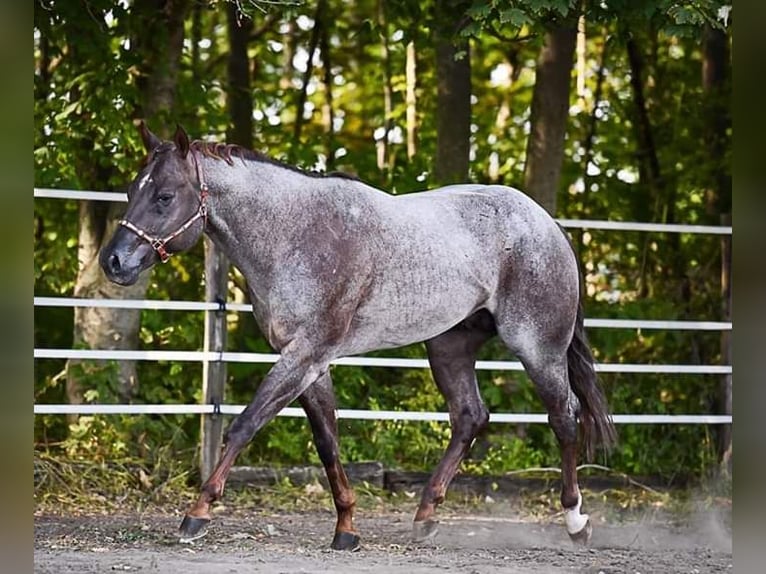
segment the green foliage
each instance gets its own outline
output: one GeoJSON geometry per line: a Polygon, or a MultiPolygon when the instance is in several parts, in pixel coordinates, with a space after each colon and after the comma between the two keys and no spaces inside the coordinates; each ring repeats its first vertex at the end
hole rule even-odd
{"type": "MultiPolygon", "coordinates": [[[[730,173],[730,130],[719,162],[710,162],[705,146],[709,101],[700,84],[702,25],[722,28],[721,2],[624,1],[586,4],[585,92],[572,95],[557,216],[566,218],[719,223],[707,197],[716,177],[730,173]],[[665,185],[657,191],[640,178],[635,102],[625,44],[631,36],[646,57],[645,97],[665,185]]],[[[359,0],[350,11],[344,3],[328,1],[331,54],[316,56],[300,139],[292,137],[305,70],[293,62],[305,62],[315,16],[313,5],[256,3],[276,16],[248,50],[252,71],[256,148],[302,166],[351,171],[372,184],[401,194],[431,186],[437,136],[435,52],[431,42],[434,3],[401,1],[390,4],[385,23],[380,22],[377,1],[359,0]],[[379,168],[376,132],[389,120],[391,133],[406,134],[406,45],[415,42],[417,59],[417,152],[408,159],[405,136],[390,138],[385,165],[379,168]],[[324,114],[329,94],[323,78],[325,61],[330,61],[335,128],[328,131],[324,114]],[[387,79],[393,89],[388,117],[382,94],[387,79]],[[383,38],[387,38],[391,77],[386,78],[383,38]],[[285,62],[285,51],[298,48],[292,62],[285,62]]],[[[132,177],[144,150],[130,119],[139,114],[138,55],[127,47],[135,5],[89,2],[91,17],[83,17],[80,2],[61,2],[35,15],[35,183],[36,187],[122,189],[132,177]]],[[[473,1],[462,34],[471,38],[472,94],[472,180],[521,187],[536,59],[542,30],[552,23],[578,16],[581,3],[563,0],[473,1]]],[[[719,237],[575,229],[571,234],[585,269],[588,317],[721,320],[719,237]]],[[[36,442],[77,458],[100,460],[133,455],[154,461],[157,453],[192,453],[200,433],[198,418],[187,416],[84,416],[70,428],[63,417],[36,417],[36,442]]],[[[223,139],[229,122],[226,106],[227,43],[223,3],[217,2],[188,17],[187,37],[172,117],[155,131],[171,129],[177,120],[196,136],[223,139]]],[[[700,426],[621,425],[621,442],[608,464],[625,472],[676,477],[708,473],[716,463],[713,430],[700,426]]],[[[450,437],[447,423],[343,420],[339,421],[343,460],[379,460],[390,466],[428,470],[437,463],[450,437]]],[[[442,411],[446,408],[427,370],[337,367],[332,370],[339,408],[442,411]]],[[[589,333],[598,362],[712,364],[721,360],[718,332],[591,329],[589,333]]],[[[717,380],[711,376],[604,374],[602,379],[615,413],[706,413],[715,410],[717,380]]],[[[77,270],[79,205],[76,201],[35,200],[35,295],[72,296],[77,270]]],[[[558,448],[548,425],[497,425],[478,437],[464,468],[491,473],[559,464],[558,448]]],[[[277,418],[259,433],[239,462],[299,464],[318,462],[310,430],[304,419],[277,418]]],[[[201,367],[197,363],[139,362],[137,403],[192,403],[201,400],[201,367]]],[[[202,349],[203,313],[143,311],[140,336],[141,349],[202,349]]],[[[154,269],[147,298],[202,300],[203,254],[201,246],[154,269]]],[[[491,412],[543,412],[533,385],[523,373],[479,371],[478,384],[491,412]]],[[[72,310],[38,307],[35,319],[35,346],[65,348],[72,346],[72,310]]],[[[270,365],[228,364],[227,403],[247,404],[270,365]]],[[[64,403],[63,361],[36,361],[34,399],[40,403],[64,403]]],[[[251,315],[229,314],[229,348],[234,351],[270,352],[251,315]]],[[[87,401],[117,402],[113,367],[89,370],[82,364],[87,401]]],[[[496,340],[483,349],[481,359],[512,359],[496,340]]],[[[377,355],[423,358],[422,344],[377,355]]],[[[256,28],[267,23],[265,14],[249,9],[256,28]]],[[[230,298],[243,297],[232,281],[230,298]]]]}

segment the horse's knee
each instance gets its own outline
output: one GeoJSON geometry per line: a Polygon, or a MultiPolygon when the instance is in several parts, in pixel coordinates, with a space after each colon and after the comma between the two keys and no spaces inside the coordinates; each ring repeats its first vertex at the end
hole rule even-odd
{"type": "Polygon", "coordinates": [[[224,434],[223,439],[223,443],[226,448],[238,451],[244,447],[253,437],[255,433],[254,426],[251,420],[241,415],[233,420],[224,434]]]}
{"type": "Polygon", "coordinates": [[[482,404],[476,419],[475,426],[475,435],[484,430],[488,427],[490,418],[490,414],[487,408],[482,404]]]}
{"type": "Polygon", "coordinates": [[[578,439],[578,425],[576,415],[570,412],[559,414],[549,413],[548,419],[550,426],[559,442],[563,446],[569,446],[577,443],[578,439]]]}

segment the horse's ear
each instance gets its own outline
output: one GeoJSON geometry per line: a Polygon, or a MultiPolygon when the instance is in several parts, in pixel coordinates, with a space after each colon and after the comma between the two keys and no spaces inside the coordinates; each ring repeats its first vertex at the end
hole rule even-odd
{"type": "Polygon", "coordinates": [[[187,134],[185,130],[181,126],[177,124],[177,128],[174,137],[174,142],[178,151],[182,158],[186,158],[189,151],[189,139],[187,134]]]}
{"type": "Polygon", "coordinates": [[[148,153],[152,151],[161,144],[161,139],[151,132],[148,128],[143,120],[138,121],[138,129],[142,139],[145,148],[148,153]]]}

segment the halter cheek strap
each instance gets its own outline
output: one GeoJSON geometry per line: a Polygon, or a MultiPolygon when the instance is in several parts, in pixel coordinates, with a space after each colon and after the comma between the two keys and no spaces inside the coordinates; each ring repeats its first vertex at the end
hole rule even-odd
{"type": "Polygon", "coordinates": [[[204,231],[207,220],[207,207],[208,187],[204,180],[199,161],[193,150],[191,153],[195,164],[196,172],[200,187],[200,203],[197,211],[182,224],[177,230],[162,238],[153,236],[126,219],[121,219],[118,223],[133,232],[142,239],[148,242],[157,253],[162,263],[166,263],[172,254],[166,250],[166,244],[181,235],[193,225],[197,220],[202,219],[204,231]]]}

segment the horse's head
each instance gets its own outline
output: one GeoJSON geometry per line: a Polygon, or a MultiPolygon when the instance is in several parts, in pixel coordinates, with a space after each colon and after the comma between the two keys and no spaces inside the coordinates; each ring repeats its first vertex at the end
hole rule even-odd
{"type": "Polygon", "coordinates": [[[129,186],[127,211],[110,241],[101,251],[99,258],[100,264],[109,280],[122,285],[131,285],[136,281],[141,271],[149,268],[159,261],[165,262],[171,254],[189,249],[194,245],[202,234],[205,225],[207,188],[185,131],[179,126],[172,141],[162,141],[141,122],[139,129],[148,154],[147,163],[129,186]]]}

